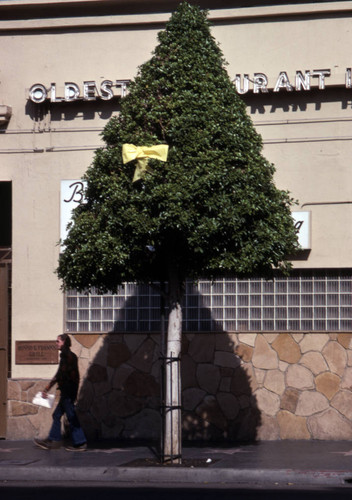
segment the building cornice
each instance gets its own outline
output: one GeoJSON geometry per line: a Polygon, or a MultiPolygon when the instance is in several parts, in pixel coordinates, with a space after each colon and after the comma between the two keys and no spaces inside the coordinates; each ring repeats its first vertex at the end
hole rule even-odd
{"type": "Polygon", "coordinates": [[[4,105],[0,105],[0,126],[5,124],[8,123],[11,117],[12,113],[12,109],[10,106],[4,105]]]}
{"type": "MultiPolygon", "coordinates": [[[[149,10],[143,5],[148,5],[138,0],[102,0],[98,2],[94,0],[53,0],[48,2],[44,0],[1,0],[0,5],[0,31],[24,30],[50,30],[91,29],[95,27],[164,25],[179,2],[175,0],[155,0],[148,2],[149,10]],[[108,6],[113,6],[116,11],[120,7],[120,13],[107,13],[108,6]],[[89,7],[96,8],[90,11],[94,14],[87,14],[89,7]],[[46,11],[45,17],[41,14],[45,7],[46,11]],[[26,13],[21,19],[21,12],[26,13]],[[85,15],[80,15],[82,9],[85,15]]],[[[237,2],[225,1],[221,2],[204,1],[198,0],[201,6],[209,10],[208,19],[214,23],[220,22],[253,21],[266,19],[287,19],[301,17],[340,16],[344,14],[352,15],[352,1],[322,2],[227,8],[237,2]]]]}

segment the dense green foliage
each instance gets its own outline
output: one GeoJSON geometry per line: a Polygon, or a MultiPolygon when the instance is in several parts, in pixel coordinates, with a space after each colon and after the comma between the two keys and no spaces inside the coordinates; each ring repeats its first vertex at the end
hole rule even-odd
{"type": "Polygon", "coordinates": [[[286,268],[285,255],[292,253],[298,244],[290,212],[292,201],[287,193],[277,189],[273,182],[274,167],[262,156],[262,143],[226,71],[222,54],[211,34],[206,15],[197,7],[182,3],[159,36],[159,43],[150,60],[140,67],[138,75],[129,87],[129,93],[122,101],[120,114],[109,121],[102,135],[107,146],[97,151],[93,162],[85,176],[88,182],[87,203],[76,209],[72,226],[59,262],[58,274],[66,287],[82,289],[92,286],[112,290],[125,281],[149,281],[168,280],[170,273],[176,273],[179,279],[217,276],[230,273],[239,275],[268,273],[274,267],[286,268]],[[135,162],[122,165],[121,151],[124,143],[146,146],[169,144],[169,155],[166,163],[155,160],[148,161],[152,171],[140,181],[132,183],[135,162]]]}

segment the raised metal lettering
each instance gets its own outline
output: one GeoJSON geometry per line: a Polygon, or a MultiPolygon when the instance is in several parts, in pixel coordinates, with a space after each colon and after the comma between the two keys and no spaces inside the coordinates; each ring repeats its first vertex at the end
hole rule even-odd
{"type": "Polygon", "coordinates": [[[244,94],[248,92],[249,88],[249,75],[247,74],[244,75],[243,80],[243,85],[242,87],[241,80],[241,76],[240,74],[236,74],[236,76],[233,82],[235,85],[236,89],[239,94],[244,94]]]}
{"type": "Polygon", "coordinates": [[[297,71],[296,74],[295,87],[297,91],[299,91],[303,88],[305,90],[310,90],[310,72],[305,70],[305,74],[304,77],[301,71],[297,71]]]}
{"type": "Polygon", "coordinates": [[[287,90],[288,91],[293,91],[293,87],[290,82],[288,76],[286,72],[280,72],[279,76],[276,83],[274,90],[274,92],[279,92],[279,90],[283,88],[287,90]]]}
{"type": "Polygon", "coordinates": [[[56,84],[54,83],[52,83],[51,86],[50,101],[53,102],[62,102],[63,100],[63,98],[57,98],[56,95],[56,84]]]}
{"type": "Polygon", "coordinates": [[[74,101],[78,99],[80,95],[80,91],[79,87],[76,83],[72,82],[65,82],[65,91],[64,93],[65,97],[65,101],[68,102],[74,101]]]}
{"type": "Polygon", "coordinates": [[[268,79],[266,75],[262,73],[254,73],[253,92],[258,94],[261,90],[262,93],[268,93],[268,89],[267,87],[268,83],[268,79]]]}
{"type": "Polygon", "coordinates": [[[100,90],[100,97],[104,100],[108,100],[112,99],[114,95],[112,90],[111,88],[113,84],[114,83],[110,80],[105,80],[101,83],[100,90]]]}
{"type": "Polygon", "coordinates": [[[29,90],[29,97],[32,102],[37,103],[41,103],[45,101],[47,97],[47,91],[44,85],[40,84],[34,84],[29,90]]]}
{"type": "Polygon", "coordinates": [[[121,89],[121,97],[125,97],[127,93],[127,86],[129,82],[129,80],[116,80],[116,87],[121,89]]]}
{"type": "Polygon", "coordinates": [[[89,101],[96,100],[96,85],[95,81],[85,81],[83,85],[83,98],[85,101],[89,101]]]}
{"type": "Polygon", "coordinates": [[[325,79],[326,75],[327,77],[331,75],[331,70],[329,69],[321,69],[319,70],[313,70],[312,75],[314,77],[318,77],[319,79],[319,89],[321,90],[325,89],[325,79]]]}

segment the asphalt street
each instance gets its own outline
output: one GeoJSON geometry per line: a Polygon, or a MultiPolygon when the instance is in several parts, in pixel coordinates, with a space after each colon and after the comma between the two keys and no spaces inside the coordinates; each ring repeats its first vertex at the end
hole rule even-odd
{"type": "Polygon", "coordinates": [[[84,500],[95,500],[100,497],[105,500],[112,500],[118,498],[122,500],[161,500],[166,498],[170,500],[235,500],[265,500],[297,500],[298,495],[302,500],[333,500],[337,499],[346,500],[351,498],[351,489],[346,487],[332,488],[317,486],[309,486],[301,487],[293,485],[287,485],[283,487],[265,487],[261,485],[220,485],[213,487],[176,488],[172,485],[159,488],[151,487],[147,485],[130,488],[116,486],[115,484],[103,484],[88,486],[80,484],[62,486],[65,481],[63,477],[61,484],[44,485],[33,483],[28,483],[24,485],[0,485],[0,495],[2,500],[58,500],[77,500],[77,498],[84,498],[84,500]]]}

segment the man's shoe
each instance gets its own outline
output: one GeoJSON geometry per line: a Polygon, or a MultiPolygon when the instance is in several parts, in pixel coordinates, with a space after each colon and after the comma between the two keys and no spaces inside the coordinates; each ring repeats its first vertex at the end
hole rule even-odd
{"type": "Polygon", "coordinates": [[[76,451],[80,452],[88,450],[87,449],[87,443],[83,443],[79,445],[67,446],[65,446],[65,449],[68,451],[76,451]]]}
{"type": "Polygon", "coordinates": [[[39,447],[46,450],[57,449],[58,449],[61,447],[62,443],[61,441],[53,441],[49,439],[42,440],[38,439],[34,439],[34,443],[39,447]]]}

